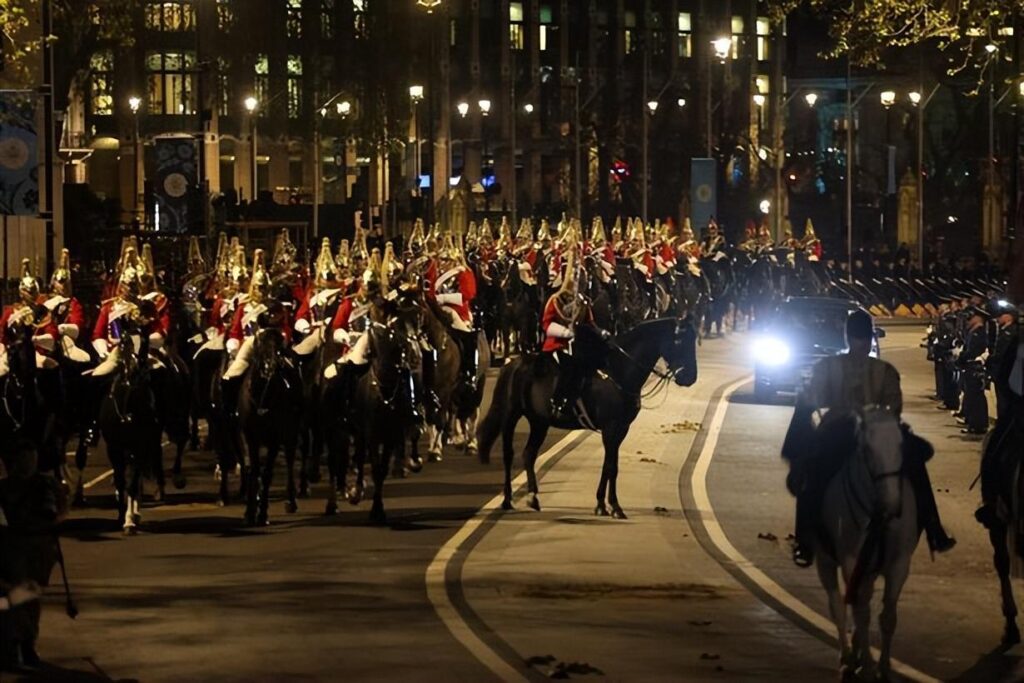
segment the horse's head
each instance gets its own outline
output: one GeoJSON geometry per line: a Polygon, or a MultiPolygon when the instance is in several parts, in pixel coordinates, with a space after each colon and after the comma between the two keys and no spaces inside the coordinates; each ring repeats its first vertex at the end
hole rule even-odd
{"type": "Polygon", "coordinates": [[[898,417],[889,407],[873,406],[865,409],[858,417],[858,450],[871,477],[875,489],[879,511],[888,516],[896,516],[901,512],[901,476],[903,461],[902,447],[903,439],[898,417]]]}
{"type": "Polygon", "coordinates": [[[270,380],[277,370],[284,348],[284,340],[280,330],[272,328],[260,328],[254,335],[252,361],[251,365],[257,377],[262,380],[270,380]]]}
{"type": "Polygon", "coordinates": [[[692,316],[686,315],[685,317],[676,319],[671,337],[667,339],[661,353],[662,357],[668,362],[671,375],[678,386],[691,386],[697,381],[698,369],[696,355],[696,345],[697,335],[692,316]]]}
{"type": "Polygon", "coordinates": [[[402,370],[409,367],[411,350],[409,329],[410,321],[400,316],[390,318],[386,324],[375,322],[368,327],[371,366],[373,373],[380,385],[382,394],[388,394],[395,389],[401,376],[402,370]]]}

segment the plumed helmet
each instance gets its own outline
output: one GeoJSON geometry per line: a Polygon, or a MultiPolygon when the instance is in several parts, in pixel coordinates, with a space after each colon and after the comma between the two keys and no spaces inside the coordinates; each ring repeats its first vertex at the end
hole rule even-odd
{"type": "Polygon", "coordinates": [[[811,218],[808,217],[806,221],[805,227],[804,238],[807,240],[812,240],[817,239],[813,224],[811,218]]]}
{"type": "Polygon", "coordinates": [[[607,238],[601,217],[597,216],[592,222],[590,239],[592,246],[602,246],[606,243],[607,238]]]}
{"type": "Polygon", "coordinates": [[[574,240],[570,235],[566,252],[565,270],[559,294],[565,294],[574,295],[577,290],[578,284],[576,280],[576,250],[574,240]]]}
{"type": "Polygon", "coordinates": [[[119,290],[123,293],[128,293],[137,294],[140,289],[140,277],[142,268],[135,247],[129,244],[126,248],[122,260],[122,265],[118,275],[118,282],[119,290]]]}
{"type": "Polygon", "coordinates": [[[408,249],[414,254],[419,255],[425,248],[426,237],[424,233],[424,225],[423,220],[418,218],[415,222],[407,243],[408,249]]]}
{"type": "Polygon", "coordinates": [[[363,285],[380,284],[380,275],[382,268],[381,254],[379,248],[375,247],[369,256],[367,264],[362,276],[363,285]]]}
{"type": "Polygon", "coordinates": [[[336,258],[336,263],[340,269],[348,269],[351,265],[351,256],[350,243],[348,239],[342,239],[340,242],[336,258]]]}
{"type": "Polygon", "coordinates": [[[60,260],[50,279],[50,291],[55,294],[60,294],[69,298],[72,294],[72,276],[69,249],[62,249],[60,260]]]}
{"type": "Polygon", "coordinates": [[[151,244],[147,243],[142,246],[142,255],[140,260],[139,273],[138,278],[139,278],[141,293],[146,294],[156,291],[156,273],[151,244]]]}
{"type": "Polygon", "coordinates": [[[336,262],[333,255],[329,238],[323,237],[321,245],[321,249],[315,264],[315,282],[317,286],[324,287],[336,283],[340,278],[336,262]]]}
{"type": "Polygon", "coordinates": [[[39,284],[32,273],[30,259],[26,258],[22,259],[21,276],[19,282],[19,293],[22,299],[26,303],[34,303],[38,297],[40,292],[39,284]]]}
{"type": "Polygon", "coordinates": [[[526,218],[522,218],[519,228],[516,234],[516,240],[522,243],[532,243],[534,239],[534,231],[530,219],[526,218]]]}
{"type": "Polygon", "coordinates": [[[476,244],[479,238],[479,229],[475,221],[470,221],[465,237],[465,243],[471,246],[476,244]]]}
{"type": "Polygon", "coordinates": [[[381,263],[381,281],[384,286],[390,285],[395,278],[400,275],[403,270],[402,264],[396,255],[392,242],[386,243],[384,252],[381,263]]]}
{"type": "Polygon", "coordinates": [[[216,258],[214,270],[217,277],[222,279],[227,276],[230,266],[230,259],[231,253],[229,249],[229,244],[227,234],[223,231],[219,233],[216,254],[216,258]]]}
{"type": "Polygon", "coordinates": [[[549,222],[545,219],[541,219],[540,227],[537,233],[537,242],[543,244],[552,240],[549,222]]]}
{"type": "Polygon", "coordinates": [[[688,241],[694,239],[694,235],[690,218],[684,218],[683,226],[681,230],[681,237],[684,241],[688,241]]]}
{"type": "Polygon", "coordinates": [[[256,249],[254,253],[249,289],[249,300],[254,303],[262,303],[269,294],[272,283],[271,275],[266,269],[264,253],[263,249],[256,249]]]}
{"type": "Polygon", "coordinates": [[[200,248],[199,241],[197,236],[191,236],[189,242],[189,246],[187,264],[187,271],[189,275],[197,275],[206,271],[206,265],[200,248]]]}

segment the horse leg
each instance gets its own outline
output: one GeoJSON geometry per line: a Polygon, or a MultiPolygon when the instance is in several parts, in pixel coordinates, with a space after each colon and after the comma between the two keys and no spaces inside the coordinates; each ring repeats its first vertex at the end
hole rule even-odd
{"type": "MultiPolygon", "coordinates": [[[[135,535],[137,532],[137,527],[141,520],[139,513],[139,499],[142,493],[141,488],[141,471],[137,464],[130,464],[127,476],[127,485],[125,495],[125,512],[123,524],[123,533],[126,535],[135,535]]],[[[139,454],[135,454],[136,459],[139,454]]]]}
{"type": "MultiPolygon", "coordinates": [[[[870,626],[871,600],[874,590],[875,575],[863,577],[857,592],[857,600],[852,609],[854,622],[854,628],[852,641],[853,653],[856,663],[858,675],[862,677],[870,676],[874,665],[870,649],[870,626]]],[[[886,593],[888,593],[889,581],[886,580],[886,593]]]]}
{"type": "Polygon", "coordinates": [[[344,482],[345,471],[339,468],[340,455],[337,435],[330,431],[326,435],[327,456],[328,480],[329,487],[325,510],[325,515],[331,516],[337,513],[338,509],[337,499],[340,482],[344,482]]]}
{"type": "Polygon", "coordinates": [[[260,474],[259,470],[260,460],[258,443],[254,441],[249,446],[248,461],[245,474],[245,492],[246,500],[245,523],[249,526],[255,526],[257,522],[257,508],[259,503],[260,485],[260,474]]]}
{"type": "Polygon", "coordinates": [[[849,644],[846,626],[847,609],[840,590],[838,578],[838,568],[831,558],[819,552],[815,560],[819,579],[826,593],[831,618],[836,628],[840,654],[840,674],[842,680],[853,679],[854,669],[852,665],[852,655],[849,644]]]}
{"type": "Polygon", "coordinates": [[[364,474],[366,457],[366,441],[360,434],[353,440],[354,456],[351,461],[354,470],[352,486],[348,489],[348,498],[351,505],[358,505],[361,501],[365,492],[364,474]]]}
{"type": "MultiPolygon", "coordinates": [[[[601,433],[605,452],[604,462],[602,470],[602,480],[607,480],[608,490],[608,502],[611,507],[611,516],[615,519],[628,519],[617,499],[617,480],[619,457],[619,449],[624,436],[617,430],[607,429],[601,433]]],[[[603,494],[598,499],[603,502],[603,494]]]]}
{"type": "Polygon", "coordinates": [[[1005,620],[1004,631],[1002,642],[1005,647],[1019,643],[1021,639],[1016,620],[1018,612],[1013,595],[1010,577],[1010,557],[1008,548],[1007,531],[1006,525],[1000,523],[993,525],[989,532],[990,541],[994,552],[993,560],[1000,584],[1002,611],[1005,620]]]}
{"type": "Polygon", "coordinates": [[[166,486],[165,473],[163,467],[163,458],[162,449],[161,449],[155,462],[154,472],[157,486],[157,490],[154,496],[154,500],[157,502],[164,502],[166,492],[165,487],[166,486]]]}
{"type": "Polygon", "coordinates": [[[118,448],[110,446],[108,442],[107,448],[110,461],[113,472],[114,494],[118,509],[117,523],[123,525],[125,518],[127,508],[125,503],[126,499],[127,487],[125,461],[123,452],[118,448]]]}
{"type": "Polygon", "coordinates": [[[275,467],[278,448],[278,444],[269,444],[267,447],[267,454],[264,462],[261,483],[261,489],[259,499],[259,508],[257,516],[257,525],[262,526],[269,526],[269,499],[274,467],[275,467]]]}
{"type": "Polygon", "coordinates": [[[427,426],[428,446],[428,462],[440,462],[442,459],[444,426],[443,425],[443,416],[438,415],[436,420],[427,426]]]}
{"type": "Polygon", "coordinates": [[[294,470],[296,455],[294,445],[291,446],[285,445],[285,451],[287,474],[287,495],[285,505],[285,509],[286,513],[291,514],[297,512],[296,490],[294,474],[294,470]]]}
{"type": "Polygon", "coordinates": [[[514,456],[514,439],[515,427],[520,416],[513,414],[506,417],[505,423],[502,428],[502,449],[504,472],[503,500],[502,505],[502,510],[510,510],[514,509],[512,494],[512,467],[514,456]]]}
{"type": "Polygon", "coordinates": [[[186,449],[186,438],[183,434],[180,438],[175,441],[176,450],[176,454],[172,470],[172,482],[175,488],[179,490],[185,488],[187,481],[185,476],[182,472],[182,468],[183,456],[186,449]]]}
{"type": "Polygon", "coordinates": [[[196,451],[200,450],[199,430],[199,416],[197,410],[191,410],[189,417],[189,436],[188,445],[191,451],[196,451]]]}
{"type": "Polygon", "coordinates": [[[387,474],[390,457],[390,449],[385,445],[373,443],[370,448],[372,473],[374,485],[373,500],[370,516],[370,521],[381,525],[386,522],[386,515],[383,504],[383,485],[387,474]]]}
{"type": "Polygon", "coordinates": [[[880,656],[878,666],[878,680],[886,681],[890,680],[891,670],[891,654],[892,642],[897,624],[897,606],[902,589],[909,575],[911,559],[909,555],[892,564],[885,573],[885,584],[879,621],[881,636],[880,656]]]}
{"type": "Polygon", "coordinates": [[[474,409],[465,422],[465,430],[467,435],[466,448],[467,455],[475,455],[478,453],[477,430],[477,425],[480,409],[478,408],[474,409]]]}
{"type": "Polygon", "coordinates": [[[538,423],[531,423],[529,436],[523,454],[524,466],[527,472],[529,497],[528,505],[536,511],[540,511],[539,494],[538,484],[535,469],[535,465],[540,449],[548,430],[548,426],[538,423]]]}

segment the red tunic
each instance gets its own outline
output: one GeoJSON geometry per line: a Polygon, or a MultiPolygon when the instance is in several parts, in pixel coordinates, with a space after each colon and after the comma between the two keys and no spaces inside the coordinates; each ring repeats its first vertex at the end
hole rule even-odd
{"type": "MultiPolygon", "coordinates": [[[[246,331],[243,325],[243,321],[248,303],[240,305],[236,308],[228,336],[229,339],[234,339],[240,342],[244,340],[247,336],[246,331]]],[[[291,344],[291,339],[292,323],[286,308],[283,312],[284,317],[282,330],[286,343],[291,344]]]]}
{"type": "MultiPolygon", "coordinates": [[[[570,329],[574,329],[573,321],[567,319],[562,313],[556,302],[557,295],[550,297],[545,307],[542,318],[542,328],[545,333],[545,339],[542,348],[542,352],[552,352],[562,350],[568,347],[570,340],[548,334],[548,328],[552,323],[556,323],[570,329]]],[[[593,322],[593,316],[592,311],[588,310],[586,318],[588,322],[593,322]]]]}
{"type": "MultiPolygon", "coordinates": [[[[472,322],[472,316],[470,304],[476,295],[476,280],[471,270],[463,267],[457,274],[449,277],[457,281],[455,289],[462,295],[462,303],[458,305],[451,303],[442,304],[457,313],[464,322],[472,322]]],[[[436,299],[438,293],[436,289],[440,276],[430,282],[430,296],[436,299]]],[[[442,282],[442,287],[450,288],[449,280],[442,282]]]]}
{"type": "MultiPolygon", "coordinates": [[[[11,316],[15,312],[13,306],[4,307],[2,315],[0,315],[0,334],[4,344],[8,345],[16,341],[16,334],[13,328],[8,324],[11,316]]],[[[33,333],[33,336],[37,336],[50,334],[56,343],[59,336],[59,331],[51,316],[48,322],[41,327],[37,327],[33,333]]],[[[44,352],[44,350],[37,346],[37,351],[44,352]]]]}

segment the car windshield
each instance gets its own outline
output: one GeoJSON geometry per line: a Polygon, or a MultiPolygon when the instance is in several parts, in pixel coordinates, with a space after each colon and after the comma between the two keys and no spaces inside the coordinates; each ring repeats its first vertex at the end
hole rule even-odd
{"type": "Polygon", "coordinates": [[[846,309],[835,307],[824,307],[783,305],[779,311],[776,323],[779,330],[784,331],[793,340],[805,345],[837,349],[845,348],[845,323],[848,313],[846,309]]]}

